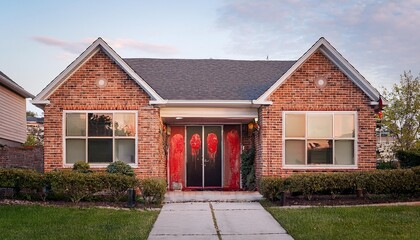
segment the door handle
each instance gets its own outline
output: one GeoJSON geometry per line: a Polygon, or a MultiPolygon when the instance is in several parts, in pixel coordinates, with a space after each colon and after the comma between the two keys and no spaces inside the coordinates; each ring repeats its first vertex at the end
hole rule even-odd
{"type": "Polygon", "coordinates": [[[204,160],[205,164],[206,163],[210,161],[211,160],[205,159],[204,160]]]}

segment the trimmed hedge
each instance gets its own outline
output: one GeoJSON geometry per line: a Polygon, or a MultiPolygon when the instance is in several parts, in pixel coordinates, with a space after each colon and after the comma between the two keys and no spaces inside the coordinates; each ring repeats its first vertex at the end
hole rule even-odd
{"type": "Polygon", "coordinates": [[[0,187],[13,188],[15,197],[24,189],[28,196],[25,195],[26,199],[30,197],[27,193],[37,193],[44,201],[47,193],[43,189],[48,189],[48,196],[57,199],[71,200],[73,202],[78,202],[83,199],[88,200],[96,195],[107,196],[111,197],[115,201],[120,201],[127,193],[127,189],[138,187],[138,180],[134,177],[121,174],[113,174],[96,172],[94,173],[88,173],[77,171],[55,171],[44,174],[41,174],[31,170],[15,169],[0,169],[0,187]]]}
{"type": "Polygon", "coordinates": [[[41,174],[33,170],[19,169],[0,169],[0,187],[7,188],[13,188],[13,193],[15,197],[19,196],[23,191],[21,190],[26,190],[23,194],[25,198],[31,198],[32,195],[37,195],[42,198],[45,198],[43,189],[46,183],[45,177],[41,174]]]}
{"type": "Polygon", "coordinates": [[[139,185],[141,192],[142,197],[146,204],[160,204],[163,202],[165,193],[166,193],[167,185],[165,179],[159,178],[148,178],[146,179],[141,179],[139,185]]]}
{"type": "Polygon", "coordinates": [[[310,200],[314,194],[330,194],[334,197],[336,194],[351,193],[355,193],[358,189],[362,190],[366,193],[375,194],[417,194],[420,190],[420,168],[414,168],[412,169],[380,170],[359,172],[339,173],[316,173],[296,174],[282,180],[281,178],[264,178],[260,180],[260,186],[259,190],[263,196],[272,201],[278,199],[282,191],[287,191],[294,194],[302,194],[310,200]]]}
{"type": "Polygon", "coordinates": [[[396,156],[400,162],[400,166],[403,168],[408,168],[413,167],[420,166],[420,150],[417,150],[407,151],[400,150],[396,152],[396,156]]]}
{"type": "Polygon", "coordinates": [[[280,199],[280,193],[284,191],[284,186],[283,181],[285,181],[281,178],[275,177],[265,177],[260,180],[259,185],[259,190],[262,195],[267,199],[271,201],[275,201],[280,199]]]}
{"type": "Polygon", "coordinates": [[[130,176],[135,176],[135,174],[131,166],[124,162],[120,161],[116,161],[108,165],[106,169],[107,172],[110,173],[122,174],[130,176]]]}

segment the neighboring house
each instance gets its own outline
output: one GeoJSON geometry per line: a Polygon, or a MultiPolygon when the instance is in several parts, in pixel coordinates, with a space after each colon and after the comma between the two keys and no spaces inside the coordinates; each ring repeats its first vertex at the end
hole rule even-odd
{"type": "Polygon", "coordinates": [[[33,135],[36,139],[37,143],[42,144],[43,144],[44,128],[44,118],[42,117],[34,117],[28,116],[26,117],[27,133],[29,135],[33,135]]]}
{"type": "Polygon", "coordinates": [[[13,147],[20,145],[26,141],[26,98],[34,98],[34,96],[25,90],[2,72],[0,70],[0,145],[13,147]]]}
{"type": "Polygon", "coordinates": [[[380,95],[355,68],[322,37],[298,61],[270,61],[151,59],[137,58],[123,59],[100,38],[90,46],[40,93],[32,102],[44,109],[45,125],[45,171],[70,167],[77,161],[86,161],[94,168],[104,168],[111,162],[120,160],[130,164],[140,178],[149,177],[166,177],[170,187],[240,189],[240,153],[254,145],[256,149],[255,167],[257,178],[264,176],[283,176],[298,172],[352,171],[374,169],[376,165],[375,148],[376,143],[375,128],[376,123],[374,109],[378,102],[380,95]],[[259,126],[252,124],[256,119],[259,126]]]}

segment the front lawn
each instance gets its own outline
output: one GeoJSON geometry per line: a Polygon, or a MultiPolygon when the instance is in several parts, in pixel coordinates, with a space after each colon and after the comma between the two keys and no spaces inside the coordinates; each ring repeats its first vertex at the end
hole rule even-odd
{"type": "Polygon", "coordinates": [[[298,208],[286,208],[268,207],[266,208],[287,231],[297,240],[304,239],[407,239],[419,239],[420,233],[420,206],[380,206],[364,207],[360,206],[358,207],[322,207],[298,208]]]}
{"type": "Polygon", "coordinates": [[[159,211],[116,210],[112,209],[84,208],[61,207],[9,205],[0,205],[0,230],[1,239],[147,239],[149,233],[158,215],[159,211]]]}

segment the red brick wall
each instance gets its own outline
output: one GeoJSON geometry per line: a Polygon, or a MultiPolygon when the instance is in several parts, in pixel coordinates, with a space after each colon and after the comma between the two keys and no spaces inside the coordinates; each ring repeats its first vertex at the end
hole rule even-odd
{"type": "Polygon", "coordinates": [[[31,148],[19,147],[4,147],[0,149],[0,168],[18,168],[33,169],[39,172],[43,172],[43,147],[35,147],[31,148]]]}
{"type": "Polygon", "coordinates": [[[138,166],[134,170],[140,178],[151,176],[166,177],[166,161],[164,155],[162,131],[162,123],[160,117],[159,109],[149,105],[150,96],[114,62],[103,52],[99,51],[86,62],[57,89],[49,98],[50,104],[46,105],[44,115],[45,137],[44,141],[45,151],[45,171],[50,171],[54,169],[63,167],[63,147],[62,128],[63,110],[134,110],[138,111],[138,166]],[[106,88],[98,88],[95,81],[100,78],[108,80],[106,88]]]}
{"type": "Polygon", "coordinates": [[[282,115],[283,111],[357,111],[358,125],[357,147],[358,145],[358,170],[366,170],[375,168],[375,146],[376,142],[375,133],[375,121],[373,108],[369,106],[371,100],[349,79],[331,62],[320,52],[316,52],[298,69],[270,96],[268,100],[273,101],[272,105],[259,108],[259,118],[260,130],[256,138],[257,146],[257,152],[256,173],[258,177],[265,176],[284,176],[289,175],[294,172],[301,172],[338,171],[334,169],[327,169],[287,170],[282,168],[282,115]],[[314,80],[318,76],[327,76],[328,80],[327,86],[321,89],[315,86],[314,80]]]}

